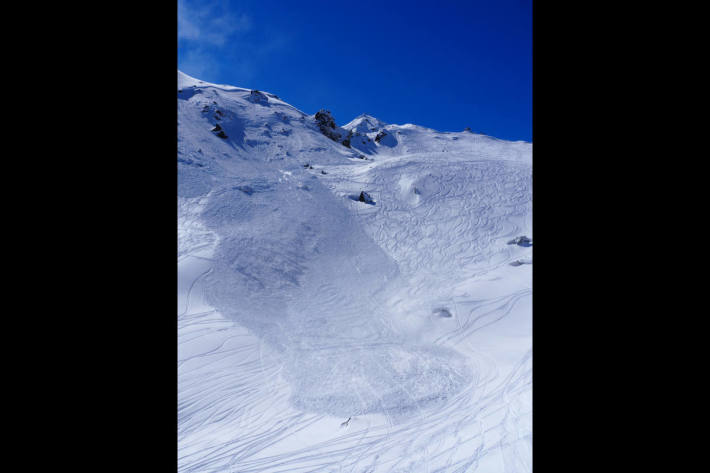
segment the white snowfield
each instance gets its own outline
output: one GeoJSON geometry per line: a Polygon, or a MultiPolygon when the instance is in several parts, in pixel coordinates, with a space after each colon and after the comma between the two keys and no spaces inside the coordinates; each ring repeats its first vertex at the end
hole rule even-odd
{"type": "Polygon", "coordinates": [[[325,137],[313,118],[269,93],[203,82],[178,73],[178,470],[184,472],[524,472],[532,470],[532,264],[531,244],[508,244],[518,236],[532,237],[532,143],[504,141],[470,132],[441,132],[413,125],[389,125],[364,114],[339,129],[351,132],[351,148],[325,137]],[[361,190],[372,196],[373,204],[358,201],[361,190]]]}

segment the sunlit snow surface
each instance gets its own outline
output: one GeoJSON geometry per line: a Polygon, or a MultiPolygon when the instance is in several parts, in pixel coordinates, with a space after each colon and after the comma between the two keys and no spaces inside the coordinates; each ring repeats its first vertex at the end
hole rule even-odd
{"type": "Polygon", "coordinates": [[[178,470],[186,472],[406,472],[531,471],[532,332],[532,265],[514,262],[532,262],[532,247],[506,243],[521,234],[532,238],[532,144],[509,142],[468,132],[444,133],[412,125],[387,125],[371,117],[360,118],[343,127],[363,132],[351,150],[323,136],[312,118],[267,92],[263,98],[247,89],[204,83],[178,72],[178,470]],[[373,196],[374,206],[356,200],[362,190],[373,196]],[[222,139],[212,131],[218,123],[228,138],[222,139]],[[390,138],[373,141],[383,130],[390,138]]]}

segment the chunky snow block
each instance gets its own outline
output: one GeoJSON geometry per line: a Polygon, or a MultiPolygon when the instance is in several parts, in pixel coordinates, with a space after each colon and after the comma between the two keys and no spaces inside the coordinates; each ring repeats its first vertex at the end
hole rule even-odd
{"type": "Polygon", "coordinates": [[[520,266],[526,264],[532,264],[532,260],[526,259],[518,259],[520,260],[516,260],[510,263],[511,266],[520,266]]]}
{"type": "Polygon", "coordinates": [[[444,318],[451,318],[452,316],[451,312],[446,308],[442,307],[438,308],[437,308],[433,310],[434,315],[444,318]]]}

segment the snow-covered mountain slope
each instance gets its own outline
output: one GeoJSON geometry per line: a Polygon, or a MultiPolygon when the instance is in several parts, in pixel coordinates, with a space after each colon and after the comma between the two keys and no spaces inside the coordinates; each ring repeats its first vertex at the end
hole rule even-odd
{"type": "Polygon", "coordinates": [[[374,471],[529,471],[531,467],[531,295],[532,248],[527,241],[509,244],[516,236],[531,236],[531,143],[509,142],[468,132],[444,133],[413,125],[389,125],[364,114],[344,126],[323,128],[323,118],[305,114],[270,93],[202,82],[178,71],[178,424],[179,470],[205,472],[374,471]],[[373,203],[358,200],[362,190],[372,196],[373,203]],[[340,140],[328,135],[337,130],[340,140]]]}
{"type": "Polygon", "coordinates": [[[363,114],[342,127],[352,133],[351,139],[352,147],[368,154],[375,153],[383,153],[389,155],[400,155],[425,152],[438,153],[469,153],[474,151],[478,154],[491,158],[498,157],[507,160],[513,160],[529,162],[531,154],[531,144],[526,142],[509,142],[467,131],[461,132],[440,132],[427,128],[410,124],[400,125],[389,125],[367,114],[363,114]]]}
{"type": "Polygon", "coordinates": [[[365,134],[372,132],[376,132],[387,126],[387,124],[374,117],[367,114],[362,114],[343,126],[344,129],[365,134]]]}

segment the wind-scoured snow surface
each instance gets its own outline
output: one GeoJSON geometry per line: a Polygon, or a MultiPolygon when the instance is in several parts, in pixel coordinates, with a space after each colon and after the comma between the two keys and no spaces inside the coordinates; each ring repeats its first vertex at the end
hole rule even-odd
{"type": "Polygon", "coordinates": [[[206,83],[178,73],[178,470],[184,472],[519,472],[532,469],[532,319],[532,255],[531,244],[508,244],[518,236],[532,237],[532,143],[504,141],[470,132],[445,133],[413,125],[390,125],[364,114],[339,129],[352,133],[350,148],[323,135],[313,116],[301,112],[269,92],[206,83]],[[358,201],[362,190],[371,196],[372,202],[358,201]]]}

